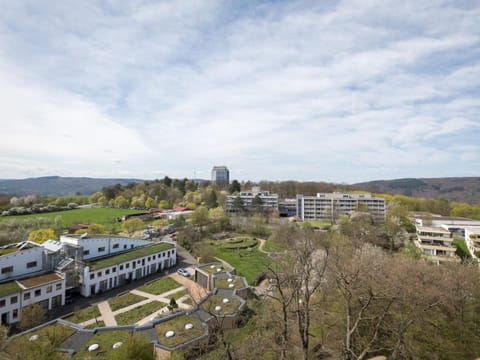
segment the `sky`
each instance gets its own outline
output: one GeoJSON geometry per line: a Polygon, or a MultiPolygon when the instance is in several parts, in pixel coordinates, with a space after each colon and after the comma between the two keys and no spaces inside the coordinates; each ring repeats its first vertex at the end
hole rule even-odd
{"type": "Polygon", "coordinates": [[[227,165],[231,179],[322,181],[344,183],[412,177],[480,176],[480,2],[415,0],[287,1],[200,0],[196,1],[91,1],[3,0],[0,13],[0,178],[21,178],[51,175],[153,179],[165,177],[209,178],[213,165],[227,165]]]}

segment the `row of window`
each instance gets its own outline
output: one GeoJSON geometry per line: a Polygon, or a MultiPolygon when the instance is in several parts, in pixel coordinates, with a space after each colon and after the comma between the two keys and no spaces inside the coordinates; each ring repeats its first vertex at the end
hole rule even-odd
{"type": "MultiPolygon", "coordinates": [[[[1,269],[1,273],[4,274],[13,272],[14,268],[13,266],[8,266],[1,269]]],[[[37,261],[34,261],[26,263],[26,268],[30,268],[37,267],[37,261]]]]}
{"type": "MultiPolygon", "coordinates": [[[[98,247],[97,251],[100,252],[104,252],[106,248],[103,245],[102,247],[98,247]]],[[[84,256],[89,255],[90,255],[90,250],[84,250],[83,253],[84,256]]],[[[115,245],[114,243],[112,247],[113,249],[117,249],[119,248],[119,244],[117,243],[115,245]]],[[[127,245],[125,244],[123,247],[124,251],[125,250],[127,249],[127,245]]],[[[133,245],[132,246],[133,248],[133,245]]]]}
{"type": "MultiPolygon", "coordinates": [[[[18,296],[16,295],[10,297],[10,304],[16,304],[18,301],[18,296]]],[[[34,297],[40,297],[42,293],[42,289],[36,289],[33,293],[34,297]]],[[[29,300],[31,297],[31,293],[30,291],[28,292],[24,292],[23,296],[24,300],[29,300]]],[[[1,299],[0,302],[0,308],[6,306],[6,299],[1,299]]],[[[46,287],[46,293],[51,293],[53,290],[53,285],[46,287]]],[[[62,284],[60,283],[55,285],[57,291],[62,289],[62,284]]]]}
{"type": "MultiPolygon", "coordinates": [[[[132,267],[132,269],[135,269],[137,264],[142,264],[142,266],[145,265],[145,258],[143,259],[134,261],[131,263],[132,267]]],[[[168,250],[166,254],[159,254],[158,256],[159,260],[162,256],[165,257],[169,257],[170,255],[170,250],[168,250]]],[[[152,255],[154,256],[149,256],[147,257],[147,261],[149,262],[156,259],[156,255],[152,255]]],[[[95,274],[94,273],[90,273],[90,278],[91,280],[95,278],[95,274]]],[[[122,271],[124,268],[124,266],[122,263],[120,266],[119,264],[119,271],[122,271]]],[[[117,267],[113,267],[111,270],[113,274],[117,271],[117,267]]],[[[109,275],[110,273],[110,269],[106,269],[105,271],[105,275],[109,275]]],[[[101,277],[102,275],[102,271],[98,271],[97,273],[97,277],[101,277]]],[[[125,263],[125,268],[128,269],[130,268],[130,263],[125,263]]],[[[172,253],[173,255],[173,251],[172,249],[172,253]]]]}

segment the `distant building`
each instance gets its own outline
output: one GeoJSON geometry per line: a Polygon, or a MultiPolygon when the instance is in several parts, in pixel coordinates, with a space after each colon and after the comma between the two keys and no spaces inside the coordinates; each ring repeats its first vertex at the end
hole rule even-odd
{"type": "Polygon", "coordinates": [[[360,194],[352,193],[318,193],[317,196],[312,196],[296,195],[296,202],[297,217],[301,220],[318,220],[335,221],[339,216],[350,215],[356,211],[362,211],[369,212],[375,220],[384,221],[385,217],[385,199],[373,196],[367,193],[360,194]]]}
{"type": "Polygon", "coordinates": [[[229,184],[229,171],[227,167],[225,166],[214,166],[211,172],[211,176],[212,182],[218,186],[220,188],[228,188],[229,184]]]}
{"type": "Polygon", "coordinates": [[[263,211],[278,211],[278,194],[272,193],[268,191],[261,191],[259,187],[253,187],[251,191],[240,192],[238,196],[232,195],[228,195],[226,198],[226,211],[230,213],[238,212],[242,210],[247,211],[251,211],[256,210],[255,208],[256,206],[263,211]],[[236,204],[237,198],[241,199],[241,209],[236,204]],[[259,200],[258,204],[254,203],[256,202],[255,197],[259,200]]]}
{"type": "Polygon", "coordinates": [[[429,259],[437,265],[446,261],[459,261],[459,258],[455,256],[456,247],[452,245],[453,239],[451,232],[441,227],[416,226],[417,236],[417,240],[413,243],[421,250],[422,254],[427,255],[429,259]]]}
{"type": "Polygon", "coordinates": [[[278,206],[279,216],[284,217],[292,217],[296,216],[297,212],[296,211],[296,199],[292,198],[294,199],[285,199],[279,202],[278,206]]]}

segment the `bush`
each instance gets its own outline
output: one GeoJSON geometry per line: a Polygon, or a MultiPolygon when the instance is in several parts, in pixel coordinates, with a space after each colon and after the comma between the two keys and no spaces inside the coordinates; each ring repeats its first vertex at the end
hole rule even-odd
{"type": "Polygon", "coordinates": [[[253,285],[256,286],[257,286],[263,281],[267,278],[267,276],[265,272],[261,272],[256,275],[253,281],[253,285]]]}

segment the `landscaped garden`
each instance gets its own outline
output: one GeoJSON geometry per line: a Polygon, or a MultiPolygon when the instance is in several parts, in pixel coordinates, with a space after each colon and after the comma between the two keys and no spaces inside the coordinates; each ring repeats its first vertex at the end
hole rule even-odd
{"type": "Polygon", "coordinates": [[[135,294],[129,293],[127,293],[113,298],[110,298],[108,301],[110,307],[113,312],[122,308],[132,305],[141,301],[146,300],[146,298],[135,294]]]}
{"type": "Polygon", "coordinates": [[[223,246],[226,249],[245,249],[253,247],[257,245],[258,241],[256,238],[252,237],[244,236],[240,236],[242,237],[236,237],[224,240],[222,240],[223,246]]]}
{"type": "Polygon", "coordinates": [[[215,288],[224,289],[232,289],[230,290],[238,289],[246,287],[246,286],[241,278],[235,277],[233,278],[219,278],[215,279],[215,283],[214,286],[215,288]]]}
{"type": "Polygon", "coordinates": [[[138,288],[137,290],[141,291],[155,295],[159,295],[182,286],[181,284],[169,277],[165,277],[160,279],[146,284],[138,288]]]}
{"type": "Polygon", "coordinates": [[[106,356],[108,352],[115,351],[122,352],[122,345],[130,338],[131,334],[131,330],[119,330],[115,331],[106,331],[98,332],[74,355],[72,359],[97,359],[106,356]],[[113,348],[114,344],[117,344],[121,342],[122,344],[117,348],[113,348]],[[95,348],[97,349],[89,351],[89,349],[95,348]],[[90,347],[95,344],[99,345],[97,346],[90,347]]]}
{"type": "Polygon", "coordinates": [[[64,319],[73,323],[75,323],[79,324],[91,319],[100,317],[101,315],[100,311],[96,305],[93,305],[89,307],[81,310],[74,310],[73,314],[65,318],[64,319]]]}
{"type": "Polygon", "coordinates": [[[156,325],[159,342],[163,345],[170,347],[175,347],[179,345],[201,336],[205,333],[205,328],[199,320],[190,317],[186,315],[182,315],[163,322],[156,325]],[[170,331],[173,331],[173,335],[168,337],[165,335],[171,335],[172,333],[166,334],[170,331]]]}
{"type": "Polygon", "coordinates": [[[17,358],[34,359],[38,351],[46,350],[55,352],[55,348],[76,332],[74,329],[57,323],[52,325],[46,326],[39,329],[14,338],[10,341],[6,348],[6,352],[12,354],[16,354],[17,358]]]}
{"type": "Polygon", "coordinates": [[[211,314],[218,315],[231,315],[238,311],[239,305],[240,307],[241,302],[238,298],[234,297],[227,297],[216,295],[212,295],[207,298],[207,300],[201,304],[201,308],[205,311],[211,314]]]}
{"type": "Polygon", "coordinates": [[[162,302],[157,301],[154,301],[128,311],[116,315],[115,317],[118,325],[132,325],[145,318],[157,311],[166,306],[166,304],[162,302]]]}

